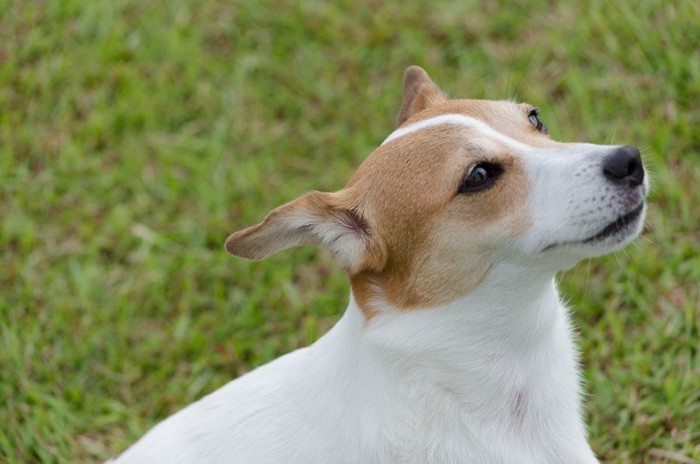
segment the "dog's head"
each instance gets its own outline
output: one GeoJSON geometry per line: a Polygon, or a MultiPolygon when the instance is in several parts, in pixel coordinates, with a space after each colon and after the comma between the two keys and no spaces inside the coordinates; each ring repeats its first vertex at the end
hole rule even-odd
{"type": "Polygon", "coordinates": [[[509,101],[449,100],[421,68],[411,67],[405,72],[403,100],[396,129],[364,162],[344,189],[333,193],[311,192],[272,211],[261,223],[230,235],[225,248],[234,255],[257,260],[287,248],[304,244],[321,244],[331,250],[340,266],[349,273],[356,299],[366,309],[375,295],[398,308],[427,307],[453,301],[478,286],[498,262],[516,261],[554,272],[585,258],[610,252],[630,242],[641,230],[645,210],[644,199],[648,189],[638,149],[631,147],[554,142],[534,107],[509,101]]]}

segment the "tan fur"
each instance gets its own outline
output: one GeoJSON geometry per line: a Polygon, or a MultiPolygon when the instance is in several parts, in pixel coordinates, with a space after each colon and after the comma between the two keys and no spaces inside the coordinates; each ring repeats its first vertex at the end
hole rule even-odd
{"type": "Polygon", "coordinates": [[[525,173],[517,158],[505,148],[461,126],[435,126],[387,144],[371,154],[348,185],[353,197],[364,199],[357,207],[368,220],[374,233],[381,237],[387,256],[386,264],[380,272],[366,271],[350,277],[355,297],[362,308],[371,311],[371,300],[379,296],[398,308],[428,307],[447,302],[466,294],[486,276],[493,263],[493,252],[503,241],[523,233],[530,223],[525,208],[528,190],[525,173]],[[459,184],[470,165],[484,161],[499,162],[506,170],[497,183],[488,190],[469,195],[457,195],[459,184]]]}
{"type": "Polygon", "coordinates": [[[397,119],[397,126],[401,126],[410,116],[423,110],[448,101],[447,97],[429,77],[423,69],[417,66],[411,66],[404,72],[403,93],[402,104],[397,119]]]}
{"type": "MultiPolygon", "coordinates": [[[[531,225],[526,206],[529,185],[525,170],[517,156],[505,146],[468,127],[453,125],[436,125],[398,138],[377,148],[364,162],[344,189],[332,194],[313,192],[275,210],[260,224],[231,235],[225,244],[228,252],[255,260],[297,244],[315,243],[334,248],[319,237],[318,232],[330,224],[363,241],[362,252],[352,254],[352,260],[337,256],[340,264],[349,273],[354,296],[368,318],[374,313],[373,300],[381,297],[397,308],[405,309],[435,306],[465,295],[482,281],[498,258],[495,253],[506,241],[523,233],[531,225]],[[497,162],[505,171],[490,189],[469,194],[457,194],[459,185],[469,167],[480,162],[497,162]],[[305,225],[299,228],[299,216],[305,225]]],[[[479,119],[512,138],[534,146],[555,143],[532,127],[527,118],[530,107],[505,101],[448,100],[422,69],[411,67],[405,74],[405,93],[397,122],[404,125],[443,114],[463,114],[479,119]]]]}

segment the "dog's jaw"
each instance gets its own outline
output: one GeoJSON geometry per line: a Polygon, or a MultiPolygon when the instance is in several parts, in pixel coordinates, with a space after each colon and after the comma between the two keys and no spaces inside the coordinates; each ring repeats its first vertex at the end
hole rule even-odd
{"type": "Polygon", "coordinates": [[[579,254],[590,257],[606,254],[617,249],[625,246],[630,243],[641,233],[647,208],[645,202],[641,202],[628,211],[623,213],[595,234],[586,238],[582,239],[558,242],[553,243],[543,248],[542,252],[568,250],[575,254],[579,254]]]}

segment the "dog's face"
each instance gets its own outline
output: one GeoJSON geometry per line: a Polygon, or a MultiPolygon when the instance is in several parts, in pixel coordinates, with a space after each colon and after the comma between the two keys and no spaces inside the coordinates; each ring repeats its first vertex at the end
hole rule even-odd
{"type": "Polygon", "coordinates": [[[515,260],[555,270],[570,266],[582,258],[603,254],[626,244],[641,231],[647,187],[638,151],[630,147],[559,143],[551,140],[534,107],[505,101],[448,100],[421,68],[408,68],[404,82],[404,96],[397,129],[364,162],[345,188],[335,193],[312,192],[273,211],[262,223],[231,235],[225,246],[230,253],[256,260],[290,246],[308,243],[322,244],[331,249],[340,265],[349,272],[356,299],[369,315],[378,297],[398,308],[430,307],[458,299],[480,284],[498,262],[515,260]]]}

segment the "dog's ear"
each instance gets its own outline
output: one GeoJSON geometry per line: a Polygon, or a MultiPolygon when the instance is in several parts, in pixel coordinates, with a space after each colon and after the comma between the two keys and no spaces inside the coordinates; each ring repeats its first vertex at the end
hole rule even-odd
{"type": "Polygon", "coordinates": [[[429,77],[425,70],[418,66],[409,66],[404,73],[402,105],[397,118],[397,126],[401,126],[405,121],[418,112],[435,105],[445,102],[448,98],[429,77]]]}
{"type": "Polygon", "coordinates": [[[377,237],[372,232],[367,222],[361,214],[351,208],[341,206],[341,196],[336,193],[327,193],[314,191],[275,209],[260,223],[230,235],[225,243],[226,250],[233,255],[249,259],[262,259],[285,249],[301,245],[312,244],[325,246],[332,252],[338,264],[352,275],[365,270],[378,271],[383,267],[385,259],[383,249],[377,237]]]}

